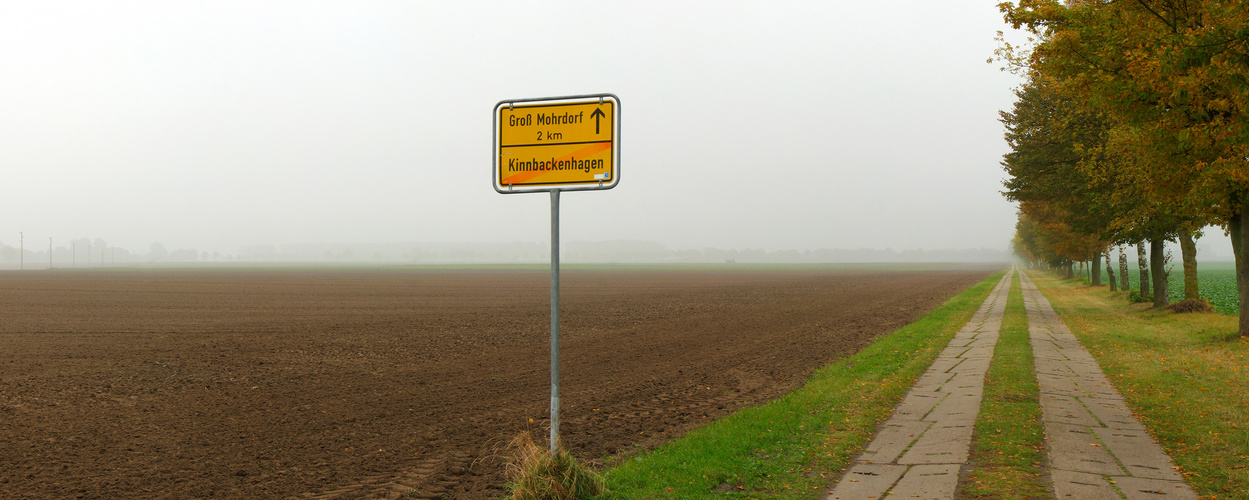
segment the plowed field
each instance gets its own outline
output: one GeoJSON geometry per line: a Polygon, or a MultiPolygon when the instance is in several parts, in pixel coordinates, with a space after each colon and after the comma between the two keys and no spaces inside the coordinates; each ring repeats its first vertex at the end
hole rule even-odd
{"type": "MultiPolygon", "coordinates": [[[[496,498],[502,492],[501,455],[509,439],[526,430],[545,443],[549,392],[549,274],[543,271],[257,270],[11,271],[0,275],[0,498],[317,498],[400,497],[496,498]]],[[[989,274],[989,268],[936,271],[565,271],[562,276],[562,436],[567,447],[592,464],[658,444],[713,419],[792,391],[816,369],[915,319],[989,274]]]]}

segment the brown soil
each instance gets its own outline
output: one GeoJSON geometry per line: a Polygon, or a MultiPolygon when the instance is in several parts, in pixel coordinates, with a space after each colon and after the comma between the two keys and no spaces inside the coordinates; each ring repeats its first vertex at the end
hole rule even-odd
{"type": "MultiPolygon", "coordinates": [[[[497,498],[502,492],[501,457],[506,441],[524,430],[545,442],[549,400],[549,274],[543,271],[255,270],[184,270],[11,272],[0,275],[0,498],[288,498],[418,497],[497,498]]],[[[705,422],[792,391],[816,369],[911,321],[987,275],[987,268],[937,271],[565,271],[562,276],[561,432],[565,445],[583,459],[598,464],[672,439],[705,422]]]]}

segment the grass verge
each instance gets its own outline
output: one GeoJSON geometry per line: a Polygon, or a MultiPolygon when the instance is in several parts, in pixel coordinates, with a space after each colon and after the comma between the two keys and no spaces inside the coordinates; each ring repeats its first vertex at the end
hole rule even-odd
{"type": "Polygon", "coordinates": [[[1237,337],[1237,317],[1211,313],[1179,314],[1124,304],[1120,294],[1108,292],[1106,287],[1092,288],[1073,281],[1061,280],[1050,273],[1028,273],[1068,326],[1090,352],[1142,422],[1181,469],[1182,473],[1202,498],[1249,499],[1249,339],[1237,337]]]}
{"type": "Polygon", "coordinates": [[[633,458],[604,473],[611,498],[766,498],[801,499],[816,498],[863,447],[876,429],[959,329],[966,324],[1003,275],[999,272],[953,298],[918,321],[880,339],[853,356],[820,369],[802,388],[766,405],[746,409],[691,432],[683,438],[633,458]]]}
{"type": "Polygon", "coordinates": [[[1020,289],[1018,276],[1013,280],[993,358],[986,374],[985,385],[980,412],[976,423],[970,459],[974,467],[969,476],[960,482],[960,498],[1012,499],[1053,498],[1042,475],[1044,460],[1044,433],[1039,402],[1039,390],[1034,371],[1032,350],[1029,338],[1027,318],[1020,289]]]}

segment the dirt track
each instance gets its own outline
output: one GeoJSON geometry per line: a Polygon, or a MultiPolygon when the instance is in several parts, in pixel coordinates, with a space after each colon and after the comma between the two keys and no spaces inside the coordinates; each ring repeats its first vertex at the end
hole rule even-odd
{"type": "MultiPolygon", "coordinates": [[[[544,441],[549,393],[549,274],[523,271],[328,271],[144,271],[0,273],[0,498],[393,497],[417,489],[419,498],[496,498],[503,490],[499,452],[509,438],[527,429],[544,441]]],[[[989,268],[940,271],[563,272],[562,428],[565,445],[592,463],[671,439],[704,422],[793,390],[815,369],[912,320],[989,274],[989,268]]]]}

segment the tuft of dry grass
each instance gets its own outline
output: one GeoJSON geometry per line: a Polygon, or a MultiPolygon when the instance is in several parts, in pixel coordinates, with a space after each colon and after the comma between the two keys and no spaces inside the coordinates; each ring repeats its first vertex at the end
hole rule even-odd
{"type": "Polygon", "coordinates": [[[1214,312],[1214,308],[1205,298],[1200,299],[1188,299],[1168,305],[1174,313],[1187,313],[1200,312],[1205,313],[1214,312]]]}
{"type": "Polygon", "coordinates": [[[507,498],[514,500],[581,500],[597,498],[606,492],[603,477],[582,465],[566,450],[559,446],[553,456],[548,449],[537,445],[528,432],[519,434],[509,445],[510,457],[506,470],[509,493],[507,498]]]}

